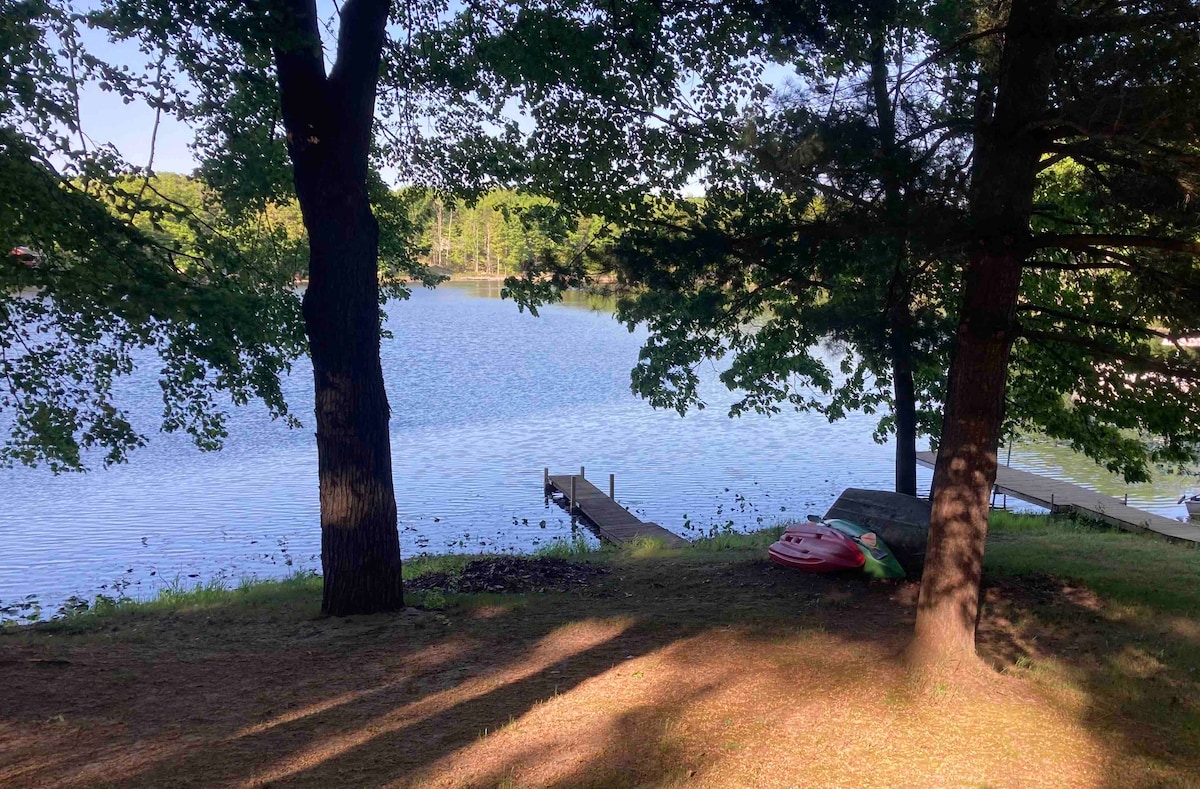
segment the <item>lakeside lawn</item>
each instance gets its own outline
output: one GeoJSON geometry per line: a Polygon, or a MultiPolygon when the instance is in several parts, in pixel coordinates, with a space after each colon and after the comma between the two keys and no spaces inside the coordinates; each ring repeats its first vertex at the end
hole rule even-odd
{"type": "Polygon", "coordinates": [[[308,577],[225,590],[171,591],[154,601],[1,632],[0,785],[135,785],[705,786],[1200,786],[1200,551],[1066,520],[996,513],[989,545],[979,651],[996,671],[949,685],[914,685],[897,660],[912,627],[916,586],[806,575],[770,565],[763,550],[777,532],[722,537],[673,552],[650,545],[588,553],[563,545],[550,552],[606,570],[566,592],[468,595],[451,591],[468,557],[436,557],[408,563],[412,586],[451,585],[409,592],[414,608],[395,616],[319,618],[319,579],[308,577]]]}

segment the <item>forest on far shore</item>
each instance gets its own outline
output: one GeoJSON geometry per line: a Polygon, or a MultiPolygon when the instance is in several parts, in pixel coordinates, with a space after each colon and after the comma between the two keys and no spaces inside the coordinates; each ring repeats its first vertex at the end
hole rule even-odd
{"type": "MultiPolygon", "coordinates": [[[[472,202],[440,196],[426,189],[403,187],[390,194],[404,215],[402,222],[383,223],[382,231],[409,236],[390,240],[414,250],[420,263],[469,277],[505,277],[523,272],[532,261],[545,261],[548,257],[562,264],[603,243],[602,222],[598,217],[578,217],[570,227],[560,227],[561,214],[549,199],[506,190],[491,190],[472,202]]],[[[207,189],[199,178],[175,173],[158,173],[149,179],[150,191],[141,194],[141,202],[158,205],[162,212],[141,211],[133,216],[133,223],[163,244],[173,246],[185,254],[193,251],[195,236],[190,220],[195,216],[210,222],[224,212],[214,191],[207,189]]],[[[271,243],[276,254],[272,255],[294,277],[303,277],[308,266],[306,236],[298,202],[272,204],[254,217],[241,243],[271,243]]],[[[114,190],[114,194],[142,192],[143,177],[131,177],[124,189],[114,190]]]]}

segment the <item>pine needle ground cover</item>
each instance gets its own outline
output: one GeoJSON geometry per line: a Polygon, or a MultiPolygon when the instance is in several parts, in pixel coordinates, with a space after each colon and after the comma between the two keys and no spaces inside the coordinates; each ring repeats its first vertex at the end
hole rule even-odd
{"type": "Polygon", "coordinates": [[[409,563],[411,608],[397,615],[319,618],[320,579],[302,578],[230,589],[177,590],[154,601],[1,632],[0,654],[5,680],[0,722],[0,783],[7,785],[83,785],[716,786],[1183,786],[1200,784],[1200,551],[1062,520],[998,515],[993,524],[979,649],[991,668],[946,684],[916,684],[897,659],[912,631],[916,586],[806,575],[770,565],[763,553],[773,534],[720,537],[677,552],[644,545],[628,551],[560,551],[545,568],[518,563],[470,566],[480,557],[438,557],[409,563]],[[504,591],[509,576],[549,592],[504,591]],[[495,591],[464,593],[480,577],[495,591]]]}

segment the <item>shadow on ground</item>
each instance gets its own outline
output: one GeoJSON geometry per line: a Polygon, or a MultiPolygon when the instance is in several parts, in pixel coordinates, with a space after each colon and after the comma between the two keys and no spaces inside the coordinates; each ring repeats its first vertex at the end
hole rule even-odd
{"type": "Polygon", "coordinates": [[[869,785],[1116,786],[1187,783],[1200,775],[1200,720],[1196,680],[1200,630],[1192,620],[1164,618],[1151,632],[1087,592],[1048,578],[994,583],[985,596],[980,651],[1001,672],[953,686],[915,687],[895,660],[911,631],[915,586],[865,586],[860,580],[806,576],[733,554],[723,558],[619,559],[608,575],[575,593],[452,599],[448,609],[339,620],[315,617],[315,603],[205,610],[122,620],[109,629],[73,634],[35,631],[0,637],[0,657],[7,678],[0,724],[0,782],[9,785],[419,785],[424,786],[869,785]]]}

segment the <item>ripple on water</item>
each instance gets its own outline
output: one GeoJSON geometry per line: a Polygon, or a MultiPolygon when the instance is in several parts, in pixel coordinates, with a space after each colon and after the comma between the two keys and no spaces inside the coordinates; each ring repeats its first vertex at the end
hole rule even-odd
{"type": "MultiPolygon", "coordinates": [[[[617,473],[617,499],[644,518],[686,535],[726,527],[746,529],[825,510],[846,486],[888,489],[892,482],[891,448],[870,439],[875,417],[858,414],[832,425],[816,414],[726,417],[730,398],[711,366],[702,370],[701,392],[711,407],[687,416],[652,409],[629,392],[629,375],[644,335],[627,331],[606,313],[571,304],[545,308],[537,319],[498,299],[493,285],[470,284],[415,291],[411,301],[389,305],[387,325],[394,337],[383,344],[382,356],[392,410],[392,445],[403,549],[407,555],[428,551],[528,550],[571,533],[570,519],[541,496],[542,467],[566,471],[584,464],[593,480],[617,473]]],[[[150,366],[121,383],[120,393],[136,422],[153,440],[126,465],[81,475],[54,476],[39,470],[0,471],[0,486],[12,492],[0,517],[0,607],[33,593],[51,609],[70,595],[92,596],[124,586],[127,594],[145,594],[174,579],[273,577],[320,567],[316,461],[311,425],[291,431],[254,406],[235,410],[229,420],[230,438],[222,452],[198,453],[183,437],[154,433],[161,395],[150,366]]],[[[1013,465],[1083,482],[1120,497],[1126,490],[1089,462],[1049,445],[1034,444],[1013,453],[1013,465]]],[[[1179,480],[1129,489],[1130,503],[1175,516],[1179,480]]],[[[293,411],[303,419],[312,412],[311,370],[301,361],[284,385],[293,411]]],[[[919,483],[927,487],[930,475],[922,469],[919,483]]]]}

